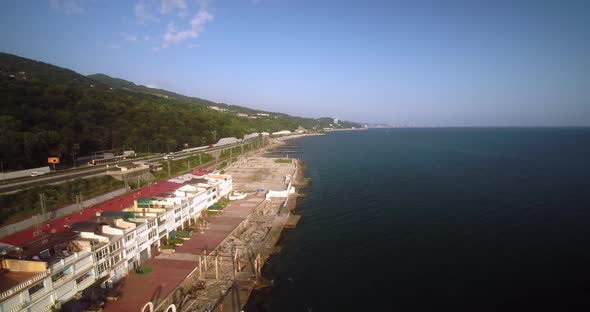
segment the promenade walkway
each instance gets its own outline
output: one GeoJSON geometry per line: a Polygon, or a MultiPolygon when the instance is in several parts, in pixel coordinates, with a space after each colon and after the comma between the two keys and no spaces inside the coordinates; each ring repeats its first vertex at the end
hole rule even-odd
{"type": "Polygon", "coordinates": [[[120,297],[117,301],[108,301],[105,305],[105,311],[139,311],[147,302],[152,301],[156,306],[178,286],[198,265],[198,255],[202,254],[203,250],[210,252],[216,249],[227,236],[245,219],[264,198],[260,195],[233,202],[225,208],[220,216],[208,217],[209,227],[204,233],[193,233],[191,239],[184,242],[184,245],[176,248],[176,252],[172,254],[161,254],[147,261],[141,267],[153,269],[150,273],[145,275],[132,273],[124,279],[118,286],[120,297]]]}

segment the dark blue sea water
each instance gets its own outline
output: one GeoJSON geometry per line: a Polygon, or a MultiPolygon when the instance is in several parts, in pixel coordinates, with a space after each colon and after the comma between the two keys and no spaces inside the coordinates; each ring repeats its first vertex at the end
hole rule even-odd
{"type": "Polygon", "coordinates": [[[295,211],[304,216],[297,229],[285,233],[280,254],[271,258],[264,269],[264,275],[276,285],[252,307],[251,311],[418,311],[452,310],[457,311],[495,311],[518,310],[588,311],[590,307],[590,129],[449,128],[445,129],[385,129],[331,133],[327,135],[302,139],[307,170],[311,182],[295,211]]]}

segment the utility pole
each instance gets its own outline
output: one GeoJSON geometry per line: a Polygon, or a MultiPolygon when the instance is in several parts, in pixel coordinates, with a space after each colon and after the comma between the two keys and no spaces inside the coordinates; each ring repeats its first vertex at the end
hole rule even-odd
{"type": "Polygon", "coordinates": [[[40,201],[41,211],[43,218],[43,222],[47,221],[46,210],[45,201],[45,197],[43,193],[40,193],[39,195],[40,201]]]}
{"type": "Polygon", "coordinates": [[[41,232],[39,225],[38,214],[36,214],[35,217],[36,228],[36,232],[35,232],[37,236],[40,236],[41,232]]]}
{"type": "Polygon", "coordinates": [[[199,278],[203,277],[202,276],[202,262],[201,255],[197,256],[199,257],[199,278]]]}
{"type": "Polygon", "coordinates": [[[3,164],[4,160],[2,159],[0,159],[0,164],[2,176],[2,184],[6,183],[5,182],[4,172],[3,168],[3,164]]]}
{"type": "Polygon", "coordinates": [[[168,158],[167,162],[168,172],[168,178],[171,174],[170,161],[168,158]]]}
{"type": "Polygon", "coordinates": [[[78,143],[74,143],[76,144],[73,144],[71,151],[72,160],[72,164],[73,168],[76,168],[75,157],[80,148],[79,144],[78,143]]]}
{"type": "Polygon", "coordinates": [[[218,260],[218,255],[216,255],[215,258],[215,269],[216,281],[219,282],[219,277],[218,260]]]}

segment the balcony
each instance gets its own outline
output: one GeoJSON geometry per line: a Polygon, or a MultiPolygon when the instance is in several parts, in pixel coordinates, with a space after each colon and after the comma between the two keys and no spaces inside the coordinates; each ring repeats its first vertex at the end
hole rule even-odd
{"type": "Polygon", "coordinates": [[[90,253],[90,249],[85,249],[83,250],[75,253],[69,256],[60,256],[54,259],[53,260],[49,265],[51,272],[54,272],[62,268],[67,265],[76,261],[80,258],[82,258],[86,256],[90,253]]]}
{"type": "Polygon", "coordinates": [[[88,278],[81,282],[82,283],[77,284],[77,287],[78,291],[84,290],[85,289],[92,285],[95,281],[94,275],[92,278],[88,278]]]}
{"type": "Polygon", "coordinates": [[[80,267],[76,267],[74,273],[72,273],[64,275],[60,278],[54,281],[53,282],[53,287],[56,289],[66,283],[70,281],[75,277],[79,277],[81,275],[80,272],[85,272],[92,268],[94,264],[91,262],[89,262],[80,267]]]}
{"type": "Polygon", "coordinates": [[[44,287],[43,289],[38,291],[31,295],[30,296],[30,301],[33,302],[37,301],[38,300],[49,293],[49,291],[48,287],[44,287]]]}
{"type": "Polygon", "coordinates": [[[2,301],[7,298],[19,292],[37,282],[45,278],[49,275],[50,271],[51,270],[47,270],[47,271],[42,272],[23,282],[1,293],[0,294],[0,301],[2,301]]]}

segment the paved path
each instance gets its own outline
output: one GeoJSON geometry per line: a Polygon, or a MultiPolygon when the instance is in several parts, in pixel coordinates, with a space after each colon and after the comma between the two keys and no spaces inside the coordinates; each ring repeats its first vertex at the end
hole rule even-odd
{"type": "Polygon", "coordinates": [[[234,202],[224,209],[222,215],[208,218],[210,228],[203,233],[194,233],[190,240],[184,242],[183,246],[177,247],[174,255],[160,255],[147,261],[141,266],[152,268],[152,272],[146,275],[132,273],[123,280],[119,286],[121,294],[119,300],[113,302],[109,301],[105,304],[105,311],[139,311],[149,301],[154,302],[155,306],[170,294],[198,265],[197,255],[201,255],[203,250],[213,251],[253,210],[265,197],[257,196],[234,202]]]}

